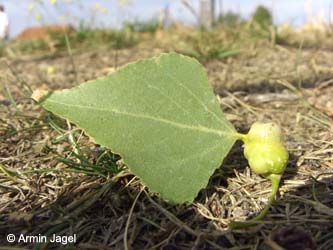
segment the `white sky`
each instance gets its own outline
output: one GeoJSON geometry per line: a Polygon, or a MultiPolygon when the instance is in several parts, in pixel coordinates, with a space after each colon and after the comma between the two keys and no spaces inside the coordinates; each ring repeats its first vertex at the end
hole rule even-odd
{"type": "MultiPolygon", "coordinates": [[[[34,4],[34,9],[29,12],[28,9],[29,4],[38,0],[0,0],[1,3],[5,5],[6,11],[8,13],[11,25],[11,36],[14,36],[27,27],[42,24],[74,22],[78,24],[80,20],[84,20],[87,24],[91,25],[107,27],[119,27],[123,21],[133,21],[137,19],[149,19],[157,16],[164,7],[168,5],[172,16],[176,19],[188,23],[194,23],[195,19],[191,13],[181,4],[181,0],[129,0],[130,3],[122,6],[118,3],[122,0],[57,0],[56,4],[52,5],[50,0],[44,0],[44,4],[34,4]],[[34,16],[39,12],[42,16],[41,21],[37,21],[34,16]],[[99,12],[91,10],[96,7],[96,3],[100,5],[99,12]],[[103,8],[107,8],[107,14],[102,13],[103,8]]],[[[248,17],[259,4],[263,5],[273,10],[274,21],[277,24],[288,22],[296,26],[301,24],[306,21],[310,11],[316,16],[320,14],[328,20],[331,14],[333,20],[333,0],[217,0],[218,3],[223,2],[223,12],[230,10],[240,14],[244,17],[248,17]]],[[[190,0],[194,7],[198,8],[199,0],[190,0]]]]}

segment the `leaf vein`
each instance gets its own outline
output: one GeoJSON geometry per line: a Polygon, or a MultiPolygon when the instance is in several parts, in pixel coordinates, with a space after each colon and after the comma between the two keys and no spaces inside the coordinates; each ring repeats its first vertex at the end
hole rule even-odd
{"type": "Polygon", "coordinates": [[[158,118],[151,116],[142,114],[126,112],[127,111],[122,111],[115,109],[106,109],[98,107],[94,107],[81,105],[58,102],[57,102],[53,100],[49,99],[48,102],[66,106],[73,108],[85,109],[89,109],[95,111],[110,112],[121,115],[128,116],[136,118],[146,119],[158,122],[169,124],[169,125],[183,129],[187,129],[200,132],[217,134],[217,135],[221,137],[224,136],[231,136],[231,133],[199,125],[200,126],[194,126],[177,122],[170,120],[162,118],[158,118]]]}
{"type": "Polygon", "coordinates": [[[167,76],[176,82],[178,86],[182,87],[184,89],[200,104],[204,109],[210,113],[224,126],[225,126],[225,121],[224,121],[205,105],[195,93],[180,81],[175,78],[170,72],[167,72],[167,76]]]}

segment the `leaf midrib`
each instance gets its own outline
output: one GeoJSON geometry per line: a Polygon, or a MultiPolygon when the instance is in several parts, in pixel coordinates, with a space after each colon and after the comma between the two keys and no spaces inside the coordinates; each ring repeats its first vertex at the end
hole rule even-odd
{"type": "Polygon", "coordinates": [[[48,99],[47,102],[55,103],[55,104],[67,106],[72,108],[87,109],[93,110],[96,111],[109,112],[122,115],[129,116],[136,118],[140,118],[145,119],[156,121],[161,123],[165,123],[182,129],[187,129],[199,132],[206,133],[212,133],[217,135],[221,137],[224,136],[231,136],[232,132],[228,133],[224,131],[219,130],[203,126],[193,126],[181,123],[166,119],[162,118],[157,118],[152,116],[140,114],[138,114],[122,111],[115,109],[105,109],[97,107],[93,107],[81,105],[70,104],[66,103],[58,102],[48,99]]]}

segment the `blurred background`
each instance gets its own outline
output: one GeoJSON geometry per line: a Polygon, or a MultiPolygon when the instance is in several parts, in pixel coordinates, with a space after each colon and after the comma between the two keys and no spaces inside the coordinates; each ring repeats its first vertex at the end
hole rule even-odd
{"type": "Polygon", "coordinates": [[[296,0],[292,1],[284,0],[161,0],[65,0],[31,0],[27,1],[13,0],[3,0],[1,3],[9,20],[9,29],[0,46],[0,54],[12,57],[37,51],[43,51],[53,52],[63,49],[68,49],[69,44],[73,48],[95,48],[102,46],[119,49],[132,47],[147,41],[146,47],[157,47],[167,51],[175,51],[195,57],[201,60],[214,59],[223,59],[238,54],[254,41],[267,41],[272,44],[329,48],[332,43],[332,22],[333,0],[296,0]]]}
{"type": "Polygon", "coordinates": [[[333,0],[296,0],[292,1],[286,0],[205,0],[189,0],[185,1],[179,0],[86,0],[32,0],[28,1],[16,0],[3,0],[2,3],[5,7],[11,22],[11,29],[10,36],[14,37],[27,27],[39,25],[54,24],[70,24],[77,28],[81,25],[92,28],[121,28],[128,22],[132,23],[138,21],[142,22],[153,21],[160,22],[167,11],[171,22],[180,22],[187,25],[198,25],[198,16],[207,3],[213,5],[215,21],[224,15],[231,13],[245,19],[249,19],[258,5],[266,7],[271,13],[273,17],[273,24],[279,25],[288,23],[293,26],[298,27],[310,22],[325,23],[331,23],[333,12],[333,0]]]}

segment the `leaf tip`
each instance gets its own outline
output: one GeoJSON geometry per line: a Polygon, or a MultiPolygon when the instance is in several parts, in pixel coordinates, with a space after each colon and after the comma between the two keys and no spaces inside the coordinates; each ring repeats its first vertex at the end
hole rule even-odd
{"type": "Polygon", "coordinates": [[[41,88],[37,88],[39,89],[34,90],[31,96],[31,98],[37,102],[39,102],[46,97],[49,93],[50,92],[46,90],[41,88]]]}

